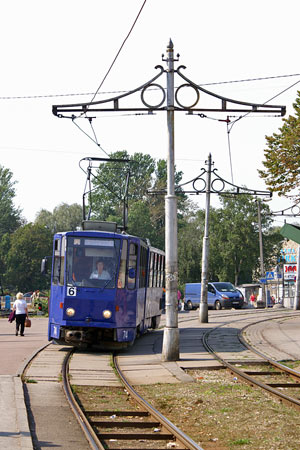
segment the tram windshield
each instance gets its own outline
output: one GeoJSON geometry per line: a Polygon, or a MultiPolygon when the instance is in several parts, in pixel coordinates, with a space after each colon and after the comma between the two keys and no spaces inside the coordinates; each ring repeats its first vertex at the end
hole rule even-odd
{"type": "Polygon", "coordinates": [[[107,288],[114,288],[116,285],[116,281],[119,257],[120,239],[99,238],[89,237],[68,237],[67,244],[67,284],[75,286],[107,288]]]}

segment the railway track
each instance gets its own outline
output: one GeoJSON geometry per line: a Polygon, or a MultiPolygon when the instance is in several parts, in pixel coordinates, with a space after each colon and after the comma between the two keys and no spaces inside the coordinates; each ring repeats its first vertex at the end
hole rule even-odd
{"type": "MultiPolygon", "coordinates": [[[[213,345],[209,341],[215,331],[225,326],[223,323],[213,329],[205,332],[203,336],[203,343],[208,352],[234,375],[239,379],[254,387],[262,389],[283,402],[299,410],[300,408],[300,372],[297,371],[267,356],[250,345],[243,336],[246,330],[254,324],[249,324],[241,328],[237,336],[241,343],[252,352],[260,357],[261,361],[256,361],[253,369],[253,363],[239,363],[230,362],[222,357],[214,350],[213,345]]],[[[275,319],[273,318],[266,318],[256,322],[255,325],[275,319]]],[[[289,316],[285,315],[281,317],[278,315],[277,320],[283,318],[285,319],[289,316]]]]}
{"type": "MultiPolygon", "coordinates": [[[[70,357],[68,354],[64,362],[64,383],[71,407],[75,413],[78,421],[83,429],[90,448],[96,449],[103,448],[111,450],[148,449],[162,449],[166,448],[187,449],[202,449],[197,444],[154,409],[137,394],[125,380],[119,367],[118,358],[115,358],[114,364],[124,384],[123,392],[130,393],[131,402],[127,402],[127,407],[123,409],[110,404],[109,396],[105,407],[101,408],[94,405],[92,409],[86,406],[84,411],[77,405],[69,382],[68,369],[70,357]]],[[[247,382],[254,386],[263,387],[260,382],[263,377],[265,386],[269,385],[269,392],[279,391],[282,401],[292,404],[290,400],[291,395],[287,395],[286,390],[293,390],[295,398],[293,402],[298,408],[300,393],[300,382],[297,378],[293,383],[282,376],[280,380],[275,380],[281,368],[271,369],[267,368],[268,361],[265,361],[259,374],[257,368],[242,367],[227,361],[228,368],[239,378],[237,371],[243,372],[244,380],[248,378],[247,382]]],[[[222,321],[221,325],[203,331],[206,340],[211,349],[206,349],[211,352],[215,350],[212,341],[214,330],[217,334],[226,321],[227,325],[233,329],[232,324],[239,324],[236,326],[246,332],[249,320],[253,321],[252,312],[238,312],[231,319],[230,312],[224,311],[221,315],[218,311],[215,317],[222,321]]],[[[49,377],[48,358],[45,358],[47,363],[44,368],[44,372],[40,374],[41,362],[37,362],[38,376],[33,370],[27,377],[37,381],[37,385],[28,385],[28,389],[37,389],[44,379],[48,377],[53,385],[53,381],[60,381],[60,369],[56,359],[52,362],[59,371],[54,378],[49,377]]],[[[61,358],[68,350],[59,346],[49,345],[46,350],[51,356],[55,354],[61,358]]],[[[262,311],[259,315],[261,324],[267,318],[281,318],[279,312],[266,314],[262,311]]],[[[53,443],[58,444],[54,429],[54,436],[46,439],[53,443]]],[[[182,316],[181,322],[191,321],[192,317],[182,316]]],[[[42,441],[46,437],[39,435],[38,440],[42,441]]],[[[248,347],[247,343],[242,341],[242,345],[248,347]]],[[[222,365],[226,366],[225,362],[221,357],[222,365]]],[[[44,409],[47,409],[46,397],[44,409]]],[[[281,316],[287,318],[287,313],[281,316]]],[[[79,445],[77,448],[86,448],[79,445]]],[[[42,354],[40,358],[44,361],[42,354]]],[[[38,430],[38,419],[36,425],[38,430]]],[[[216,324],[216,320],[211,318],[216,324]]],[[[88,366],[87,362],[83,363],[88,366]]]]}
{"type": "Polygon", "coordinates": [[[63,366],[63,383],[67,399],[78,420],[87,439],[92,449],[120,450],[143,449],[152,450],[175,448],[178,450],[204,450],[199,446],[138,394],[125,378],[119,366],[117,355],[113,359],[115,368],[126,391],[130,396],[133,402],[136,406],[128,410],[128,407],[121,409],[96,409],[83,411],[72,392],[71,386],[69,380],[68,371],[69,359],[73,352],[69,352],[66,356],[63,366]]]}

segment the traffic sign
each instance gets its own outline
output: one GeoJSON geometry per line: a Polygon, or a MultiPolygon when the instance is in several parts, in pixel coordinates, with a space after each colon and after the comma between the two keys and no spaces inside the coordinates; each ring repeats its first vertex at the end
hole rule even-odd
{"type": "Polygon", "coordinates": [[[274,272],[272,271],[270,272],[266,272],[266,279],[269,280],[274,280],[274,272]]]}
{"type": "Polygon", "coordinates": [[[261,277],[260,282],[264,284],[265,283],[268,281],[264,278],[262,278],[261,277]]]}

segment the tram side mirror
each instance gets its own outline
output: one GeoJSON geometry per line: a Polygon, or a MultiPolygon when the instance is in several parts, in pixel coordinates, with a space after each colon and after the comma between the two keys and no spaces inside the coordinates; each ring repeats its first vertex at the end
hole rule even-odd
{"type": "Polygon", "coordinates": [[[130,268],[128,272],[128,276],[130,279],[134,279],[136,276],[136,272],[134,268],[130,268]]]}
{"type": "Polygon", "coordinates": [[[47,258],[43,258],[41,264],[41,274],[46,275],[48,271],[48,260],[47,258]]]}

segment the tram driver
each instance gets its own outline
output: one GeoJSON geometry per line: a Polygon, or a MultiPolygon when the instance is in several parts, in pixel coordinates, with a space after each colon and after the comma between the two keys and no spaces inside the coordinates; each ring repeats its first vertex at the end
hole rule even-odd
{"type": "Polygon", "coordinates": [[[104,263],[102,260],[98,260],[96,264],[96,270],[91,273],[90,278],[91,279],[106,280],[110,280],[111,278],[111,277],[108,271],[104,269],[104,263]]]}

